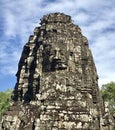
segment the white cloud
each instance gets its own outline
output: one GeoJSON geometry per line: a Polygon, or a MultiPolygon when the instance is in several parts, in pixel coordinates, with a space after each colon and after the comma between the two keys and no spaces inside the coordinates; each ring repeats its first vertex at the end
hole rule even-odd
{"type": "Polygon", "coordinates": [[[12,0],[5,0],[0,3],[0,4],[2,20],[2,31],[0,30],[1,47],[0,48],[0,68],[2,65],[2,71],[0,71],[0,73],[4,73],[6,72],[9,74],[16,73],[17,66],[22,49],[23,45],[28,41],[28,37],[32,34],[35,26],[39,26],[40,18],[42,18],[42,16],[51,12],[62,12],[72,16],[74,23],[78,24],[81,28],[83,32],[83,33],[88,39],[93,53],[97,68],[100,79],[99,82],[100,85],[107,82],[111,81],[115,81],[113,77],[115,72],[113,65],[115,64],[114,57],[115,59],[115,44],[114,46],[115,37],[114,39],[115,33],[115,22],[114,24],[115,16],[115,7],[114,9],[115,1],[113,0],[109,1],[105,0],[96,1],[90,0],[55,0],[54,1],[48,0],[22,0],[18,1],[12,0]],[[10,50],[10,55],[9,53],[10,50]]]}

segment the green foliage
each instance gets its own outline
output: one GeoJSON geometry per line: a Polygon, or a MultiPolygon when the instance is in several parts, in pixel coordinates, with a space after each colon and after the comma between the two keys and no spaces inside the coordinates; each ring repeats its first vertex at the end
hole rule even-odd
{"type": "Polygon", "coordinates": [[[8,90],[5,92],[0,92],[0,115],[7,110],[9,106],[9,102],[11,97],[12,90],[8,90]]]}
{"type": "Polygon", "coordinates": [[[108,101],[110,105],[110,107],[111,113],[115,113],[115,82],[110,82],[110,83],[102,85],[102,91],[101,89],[103,99],[105,100],[103,101],[108,101]]]}

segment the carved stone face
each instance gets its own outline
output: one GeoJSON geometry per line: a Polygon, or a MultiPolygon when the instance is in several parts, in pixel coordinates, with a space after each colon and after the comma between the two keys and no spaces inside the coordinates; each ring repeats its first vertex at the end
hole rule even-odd
{"type": "Polygon", "coordinates": [[[66,58],[65,58],[63,50],[57,47],[54,49],[54,54],[50,56],[51,66],[51,70],[55,71],[56,70],[62,70],[67,68],[66,58]]]}
{"type": "Polygon", "coordinates": [[[51,46],[53,45],[46,45],[44,46],[43,55],[43,65],[42,63],[43,67],[43,72],[45,72],[59,70],[67,69],[66,56],[64,55],[67,55],[63,53],[65,53],[63,49],[65,48],[61,49],[60,48],[56,46],[56,47],[51,46]]]}

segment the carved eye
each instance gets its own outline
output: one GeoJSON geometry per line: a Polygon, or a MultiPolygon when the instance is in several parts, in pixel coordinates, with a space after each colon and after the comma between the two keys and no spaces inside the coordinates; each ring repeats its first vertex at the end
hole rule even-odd
{"type": "Polygon", "coordinates": [[[51,50],[50,53],[50,55],[55,55],[55,50],[51,50]]]}

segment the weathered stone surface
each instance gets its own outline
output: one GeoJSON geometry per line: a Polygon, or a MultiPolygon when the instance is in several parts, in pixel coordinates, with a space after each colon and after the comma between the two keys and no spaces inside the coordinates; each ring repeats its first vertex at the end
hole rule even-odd
{"type": "Polygon", "coordinates": [[[105,110],[102,104],[98,86],[98,77],[92,55],[90,50],[88,46],[88,42],[87,38],[82,35],[81,30],[78,26],[73,24],[70,16],[60,13],[55,13],[44,16],[41,20],[41,26],[34,29],[34,34],[29,37],[29,41],[24,47],[21,58],[19,62],[19,68],[17,74],[17,81],[12,97],[13,102],[8,112],[6,112],[2,119],[0,126],[0,130],[113,130],[113,121],[111,120],[109,112],[106,106],[105,110]]]}

